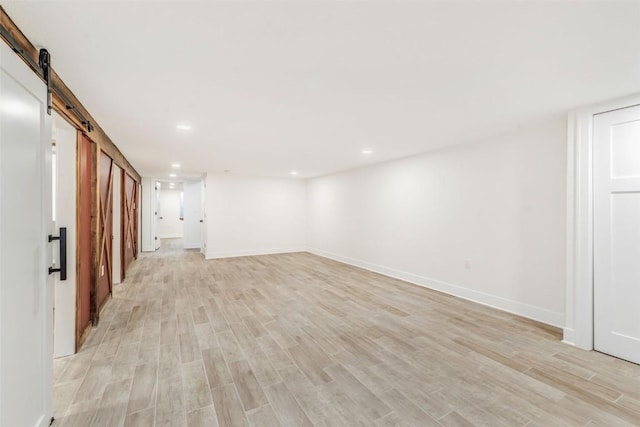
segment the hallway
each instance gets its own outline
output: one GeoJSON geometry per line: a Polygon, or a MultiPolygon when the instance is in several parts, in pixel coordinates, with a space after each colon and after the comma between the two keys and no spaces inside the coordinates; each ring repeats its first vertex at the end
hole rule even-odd
{"type": "Polygon", "coordinates": [[[76,356],[55,361],[55,426],[183,426],[360,425],[364,426],[489,425],[640,425],[640,366],[593,352],[583,351],[560,343],[560,331],[538,323],[309,254],[301,253],[205,261],[199,252],[183,250],[181,239],[164,240],[158,253],[142,253],[123,284],[117,285],[99,325],[76,356]]]}

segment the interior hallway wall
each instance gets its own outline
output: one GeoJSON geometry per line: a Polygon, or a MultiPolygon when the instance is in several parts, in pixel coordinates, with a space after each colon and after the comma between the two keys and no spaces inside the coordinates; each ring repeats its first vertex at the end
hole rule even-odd
{"type": "Polygon", "coordinates": [[[206,226],[206,259],[263,254],[302,251],[305,247],[305,185],[303,181],[294,179],[252,177],[210,173],[206,178],[205,198],[206,226]]]}
{"type": "Polygon", "coordinates": [[[67,227],[67,280],[61,281],[57,273],[54,294],[54,357],[70,356],[76,352],[76,314],[77,294],[76,253],[77,224],[77,130],[58,114],[54,113],[53,137],[56,143],[56,168],[55,213],[56,221],[55,228],[67,227]]]}
{"type": "Polygon", "coordinates": [[[566,119],[558,119],[505,136],[314,179],[307,180],[307,246],[312,252],[559,326],[564,324],[565,290],[566,119]]]}
{"type": "Polygon", "coordinates": [[[140,216],[140,247],[142,252],[151,252],[156,250],[155,244],[156,240],[156,203],[155,199],[156,195],[155,188],[155,180],[151,178],[142,178],[140,199],[141,203],[140,216]]]}

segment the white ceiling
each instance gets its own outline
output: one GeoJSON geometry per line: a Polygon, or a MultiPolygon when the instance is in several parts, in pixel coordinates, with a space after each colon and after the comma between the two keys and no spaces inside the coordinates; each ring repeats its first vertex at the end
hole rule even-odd
{"type": "Polygon", "coordinates": [[[147,2],[2,1],[2,6],[34,44],[50,49],[55,69],[143,176],[167,177],[172,162],[182,162],[181,178],[212,171],[287,177],[292,169],[300,172],[297,178],[315,176],[487,137],[566,113],[571,108],[640,91],[640,2],[401,2],[311,1],[147,2]],[[191,132],[176,131],[178,121],[193,125],[191,132]],[[371,157],[360,154],[365,147],[375,150],[371,157]]]}

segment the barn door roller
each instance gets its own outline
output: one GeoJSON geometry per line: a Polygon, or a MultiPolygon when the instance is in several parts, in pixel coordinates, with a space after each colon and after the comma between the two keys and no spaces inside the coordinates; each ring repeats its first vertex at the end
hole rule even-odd
{"type": "Polygon", "coordinates": [[[47,111],[49,115],[51,115],[52,107],[52,91],[50,75],[51,61],[51,57],[49,53],[46,49],[42,48],[39,52],[39,65],[42,70],[42,76],[45,81],[47,85],[47,111]]]}

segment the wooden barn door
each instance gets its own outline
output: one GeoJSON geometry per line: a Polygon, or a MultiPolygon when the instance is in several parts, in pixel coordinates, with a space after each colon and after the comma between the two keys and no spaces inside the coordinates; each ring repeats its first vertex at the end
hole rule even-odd
{"type": "Polygon", "coordinates": [[[123,213],[122,216],[123,235],[122,246],[122,279],[123,281],[127,270],[133,260],[137,258],[138,250],[138,209],[137,205],[138,193],[138,186],[136,181],[128,174],[123,169],[122,202],[123,213]]]}
{"type": "Polygon", "coordinates": [[[112,208],[113,198],[113,159],[100,150],[99,167],[99,194],[98,225],[98,249],[97,253],[98,257],[97,282],[97,309],[98,313],[110,296],[112,289],[112,270],[111,266],[112,254],[113,222],[112,208]]]}
{"type": "Polygon", "coordinates": [[[76,349],[80,348],[92,323],[92,312],[91,303],[93,298],[92,293],[93,288],[92,261],[92,209],[94,197],[92,176],[94,168],[93,150],[92,141],[85,135],[78,131],[78,206],[77,219],[78,227],[77,236],[78,242],[77,261],[78,265],[77,298],[76,349]]]}

